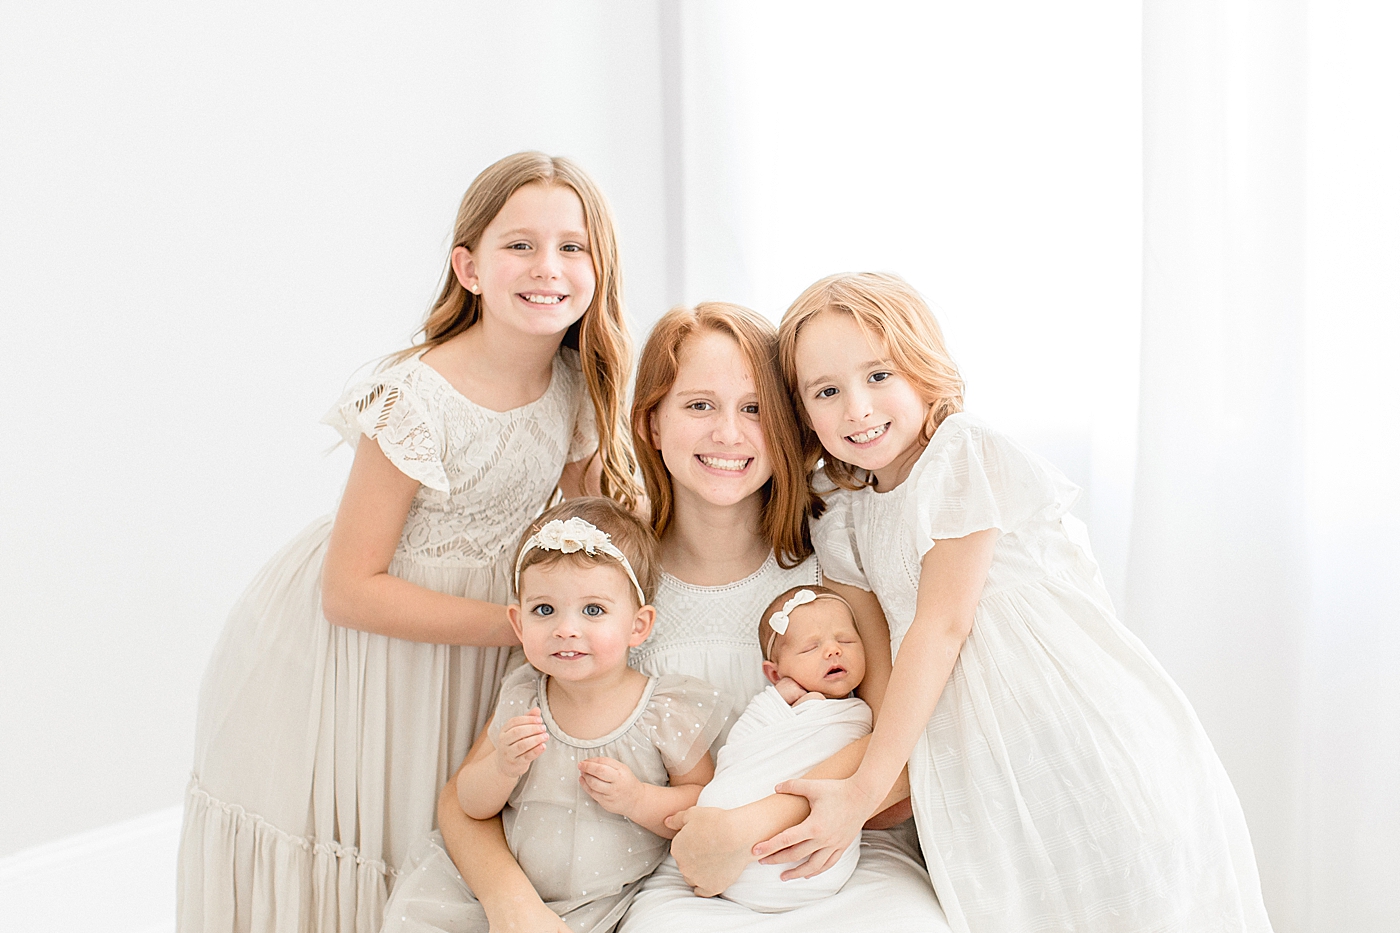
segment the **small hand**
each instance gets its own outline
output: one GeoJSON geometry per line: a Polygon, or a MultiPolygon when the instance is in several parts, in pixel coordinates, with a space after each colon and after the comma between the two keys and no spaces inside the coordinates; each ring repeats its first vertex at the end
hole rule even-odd
{"type": "Polygon", "coordinates": [[[811,877],[830,868],[856,839],[864,823],[875,811],[881,800],[875,799],[852,779],[838,780],[798,780],[780,783],[774,791],[807,797],[812,811],[804,821],[755,846],[752,853],[764,864],[800,863],[781,874],[782,880],[811,877]]]}
{"type": "Polygon", "coordinates": [[[537,899],[530,903],[517,903],[512,905],[512,913],[502,917],[488,917],[489,924],[488,933],[574,933],[561,918],[537,899]]]}
{"type": "Polygon", "coordinates": [[[588,793],[606,810],[615,814],[627,816],[633,812],[642,792],[641,783],[627,766],[611,758],[601,757],[587,759],[579,762],[580,782],[588,793]]]}
{"type": "Polygon", "coordinates": [[[754,859],[750,851],[751,843],[734,824],[731,811],[712,807],[693,807],[668,817],[665,824],[678,832],[671,844],[671,851],[685,880],[700,897],[711,897],[720,894],[733,883],[754,859]]]}
{"type": "Polygon", "coordinates": [[[496,762],[501,771],[509,776],[518,777],[526,772],[532,762],[542,754],[545,749],[547,734],[539,709],[534,707],[525,715],[508,719],[500,732],[496,752],[496,762]]]}
{"type": "Polygon", "coordinates": [[[790,706],[800,701],[807,695],[807,691],[791,677],[781,677],[774,685],[781,698],[790,706]]]}

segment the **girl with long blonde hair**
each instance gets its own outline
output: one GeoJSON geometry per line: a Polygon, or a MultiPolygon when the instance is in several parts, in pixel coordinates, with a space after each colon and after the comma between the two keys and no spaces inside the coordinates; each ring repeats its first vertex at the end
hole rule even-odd
{"type": "Polygon", "coordinates": [[[504,608],[511,591],[511,544],[556,491],[578,495],[586,484],[632,508],[640,500],[624,407],[630,358],[613,221],[607,203],[587,174],[568,160],[525,151],[488,166],[471,184],[458,211],[443,287],[423,326],[423,340],[344,393],[326,419],[356,451],[336,516],[315,522],[266,566],[236,606],[210,661],[201,692],[194,772],[187,791],[178,878],[178,918],[181,931],[376,930],[407,845],[430,829],[438,792],[488,718],[515,639],[504,608]]]}

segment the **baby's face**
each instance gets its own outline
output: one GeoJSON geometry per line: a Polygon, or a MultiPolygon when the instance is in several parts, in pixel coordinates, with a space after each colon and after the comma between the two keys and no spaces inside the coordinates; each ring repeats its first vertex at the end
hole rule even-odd
{"type": "Polygon", "coordinates": [[[774,661],[778,678],[789,677],[804,689],[820,693],[830,698],[841,698],[851,693],[863,679],[866,665],[863,645],[847,607],[837,599],[820,599],[793,610],[787,631],[777,639],[774,661]]]}

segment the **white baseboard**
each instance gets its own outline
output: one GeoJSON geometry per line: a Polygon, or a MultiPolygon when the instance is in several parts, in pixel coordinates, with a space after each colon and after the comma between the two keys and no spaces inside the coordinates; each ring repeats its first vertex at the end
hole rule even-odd
{"type": "Polygon", "coordinates": [[[175,925],[175,871],[182,807],[174,806],[100,829],[71,836],[0,859],[0,930],[36,933],[173,933],[175,925]]]}

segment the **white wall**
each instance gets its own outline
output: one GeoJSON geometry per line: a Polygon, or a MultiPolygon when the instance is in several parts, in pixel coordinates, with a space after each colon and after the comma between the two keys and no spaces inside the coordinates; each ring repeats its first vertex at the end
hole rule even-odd
{"type": "Polygon", "coordinates": [[[408,343],[436,289],[457,202],[475,173],[501,155],[529,147],[574,156],[594,174],[618,213],[631,308],[647,322],[660,312],[664,290],[659,23],[655,2],[338,4],[181,4],[148,2],[0,6],[0,362],[6,402],[0,480],[0,855],[179,803],[191,761],[195,701],[206,658],[232,602],[259,566],[294,532],[335,503],[348,461],[344,450],[325,456],[335,434],[316,423],[356,368],[408,343]]]}

